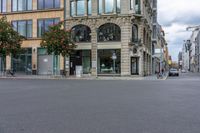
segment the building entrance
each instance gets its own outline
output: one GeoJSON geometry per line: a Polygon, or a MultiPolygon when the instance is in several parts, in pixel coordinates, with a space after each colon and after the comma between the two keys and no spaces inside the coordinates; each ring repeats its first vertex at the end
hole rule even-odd
{"type": "Polygon", "coordinates": [[[139,57],[131,57],[131,75],[139,75],[139,57]]]}

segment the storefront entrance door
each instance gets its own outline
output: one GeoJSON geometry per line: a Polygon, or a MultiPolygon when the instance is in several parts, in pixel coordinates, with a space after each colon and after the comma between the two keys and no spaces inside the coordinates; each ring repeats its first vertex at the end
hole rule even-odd
{"type": "Polygon", "coordinates": [[[139,67],[138,69],[139,63],[138,65],[139,61],[139,58],[137,57],[131,57],[131,75],[139,75],[139,67]]]}

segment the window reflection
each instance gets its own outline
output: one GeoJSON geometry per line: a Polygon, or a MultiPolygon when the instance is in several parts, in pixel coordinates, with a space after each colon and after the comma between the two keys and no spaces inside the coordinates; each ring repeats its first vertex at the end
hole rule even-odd
{"type": "Polygon", "coordinates": [[[91,0],[88,0],[88,15],[91,15],[92,13],[92,5],[91,0]]]}
{"type": "Polygon", "coordinates": [[[99,42],[114,41],[120,41],[121,39],[121,30],[119,26],[115,24],[111,23],[106,23],[108,24],[105,24],[101,26],[100,27],[98,33],[98,40],[99,42]]]}
{"type": "Polygon", "coordinates": [[[92,13],[92,5],[91,0],[86,0],[88,1],[82,0],[71,0],[70,3],[70,15],[73,16],[77,16],[75,15],[80,16],[84,16],[87,9],[87,13],[89,13],[86,15],[91,15],[92,13]],[[87,3],[84,2],[89,2],[86,4],[87,3]],[[87,5],[87,7],[85,6],[87,5]]]}
{"type": "Polygon", "coordinates": [[[72,39],[76,42],[90,42],[91,40],[91,31],[89,27],[85,25],[78,25],[72,28],[72,39]]]}
{"type": "Polygon", "coordinates": [[[60,0],[38,0],[38,9],[41,9],[39,10],[43,9],[47,9],[56,8],[60,8],[60,0]]]}
{"type": "Polygon", "coordinates": [[[98,74],[120,74],[121,72],[121,55],[120,50],[109,49],[107,50],[98,50],[98,74]]]}
{"type": "Polygon", "coordinates": [[[7,2],[7,0],[0,0],[0,12],[6,12],[7,2]]]}
{"type": "Polygon", "coordinates": [[[116,13],[120,13],[121,9],[121,0],[98,0],[98,10],[99,14],[102,14],[103,12],[107,14],[112,13],[114,13],[116,10],[116,13]],[[103,7],[103,2],[105,2],[105,4],[103,7]],[[114,4],[116,1],[116,5],[114,4]]]}
{"type": "Polygon", "coordinates": [[[21,11],[32,10],[32,0],[12,0],[12,11],[21,11]]]}
{"type": "Polygon", "coordinates": [[[21,35],[27,38],[31,38],[32,36],[32,21],[30,20],[24,20],[22,21],[12,21],[12,25],[14,30],[16,31],[21,35]]]}
{"type": "Polygon", "coordinates": [[[103,0],[99,0],[98,7],[99,5],[98,11],[99,9],[99,14],[102,14],[103,13],[102,4],[103,0]]]}
{"type": "Polygon", "coordinates": [[[85,0],[77,0],[77,15],[79,16],[83,16],[85,12],[85,0]]]}
{"type": "Polygon", "coordinates": [[[114,0],[105,0],[105,13],[113,13],[114,11],[114,6],[113,3],[114,5],[114,0]]]}
{"type": "Polygon", "coordinates": [[[59,18],[54,18],[50,19],[42,19],[38,20],[38,26],[37,30],[38,28],[37,33],[38,31],[37,35],[38,33],[38,37],[40,37],[46,32],[49,30],[49,26],[56,24],[59,22],[59,18]]]}

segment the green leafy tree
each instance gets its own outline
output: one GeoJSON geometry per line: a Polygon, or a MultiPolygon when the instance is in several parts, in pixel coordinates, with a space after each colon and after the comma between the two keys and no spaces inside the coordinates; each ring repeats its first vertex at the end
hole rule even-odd
{"type": "MultiPolygon", "coordinates": [[[[15,31],[12,27],[12,24],[8,22],[6,17],[2,17],[1,19],[0,17],[0,56],[4,58],[7,56],[5,55],[12,55],[14,56],[18,54],[21,50],[21,44],[24,38],[23,36],[19,35],[19,33],[15,31]]],[[[6,62],[2,63],[5,64],[5,63],[6,62]]],[[[4,66],[3,67],[4,69],[4,66]]]]}
{"type": "Polygon", "coordinates": [[[71,38],[71,31],[69,30],[65,30],[63,27],[64,23],[62,22],[59,23],[51,26],[49,26],[49,30],[42,35],[41,47],[46,48],[48,54],[61,55],[65,57],[70,55],[73,51],[76,46],[74,43],[71,38]]]}

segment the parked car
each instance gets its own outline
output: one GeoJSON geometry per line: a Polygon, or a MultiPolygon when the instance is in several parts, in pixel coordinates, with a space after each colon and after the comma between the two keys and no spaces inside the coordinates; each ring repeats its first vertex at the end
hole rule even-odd
{"type": "Polygon", "coordinates": [[[177,69],[173,68],[171,68],[169,72],[169,76],[179,76],[179,71],[177,69]]]}

